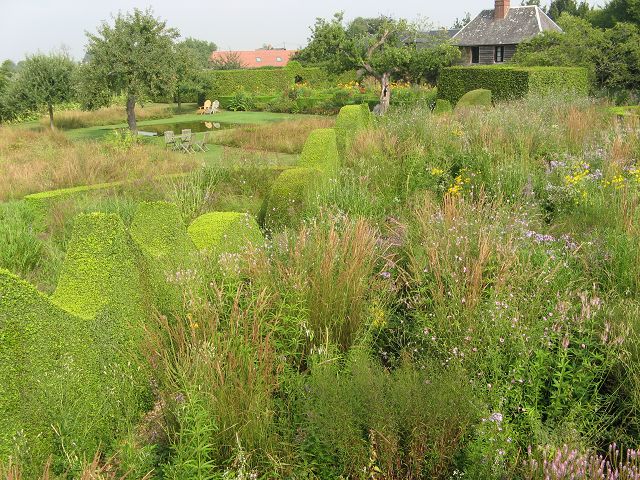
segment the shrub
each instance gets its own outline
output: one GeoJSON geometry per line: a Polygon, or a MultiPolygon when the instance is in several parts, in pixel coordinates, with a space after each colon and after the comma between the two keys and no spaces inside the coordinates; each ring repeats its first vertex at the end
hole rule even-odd
{"type": "Polygon", "coordinates": [[[341,108],[336,121],[336,129],[338,152],[343,156],[353,137],[357,131],[367,127],[370,122],[370,112],[367,104],[359,105],[348,105],[341,108]]]}
{"type": "Polygon", "coordinates": [[[141,202],[138,207],[129,231],[133,239],[144,253],[155,259],[169,259],[173,261],[185,260],[195,249],[192,241],[188,235],[186,227],[182,219],[179,208],[174,204],[166,202],[141,202]]]}
{"type": "Polygon", "coordinates": [[[99,383],[100,367],[87,322],[60,309],[31,285],[5,270],[0,269],[0,407],[0,463],[10,455],[24,466],[27,474],[35,475],[35,470],[40,469],[50,455],[54,455],[54,465],[58,466],[63,457],[63,450],[69,462],[78,461],[84,455],[92,455],[101,441],[106,440],[101,408],[105,403],[99,383]]]}
{"type": "Polygon", "coordinates": [[[467,107],[481,106],[490,107],[492,106],[492,93],[490,90],[482,89],[473,90],[467,93],[461,97],[456,106],[456,108],[467,107]]]}
{"type": "Polygon", "coordinates": [[[211,70],[204,73],[205,81],[211,85],[207,92],[207,98],[217,98],[221,96],[233,95],[237,91],[243,89],[250,93],[278,93],[286,90],[295,83],[297,75],[311,83],[325,83],[326,75],[320,68],[305,68],[298,70],[294,68],[277,68],[275,69],[263,69],[219,70],[211,70]]]}
{"type": "Polygon", "coordinates": [[[337,359],[326,357],[317,358],[301,395],[301,416],[303,420],[299,426],[304,434],[304,450],[314,465],[318,478],[378,478],[393,479],[450,478],[453,471],[453,458],[468,428],[475,420],[474,404],[470,401],[464,376],[454,369],[447,371],[434,365],[427,369],[420,369],[408,364],[389,372],[364,351],[356,349],[351,352],[343,369],[337,359]]]}
{"type": "Polygon", "coordinates": [[[112,214],[94,213],[79,215],[76,219],[57,287],[52,297],[54,302],[67,310],[84,318],[93,318],[104,310],[111,312],[116,317],[120,318],[121,326],[125,330],[140,324],[146,316],[146,289],[141,275],[139,255],[120,218],[112,214]]]}
{"type": "Polygon", "coordinates": [[[336,129],[318,129],[311,132],[306,141],[298,164],[300,167],[309,168],[315,168],[330,173],[336,173],[340,165],[339,155],[337,150],[336,129]]]}
{"type": "Polygon", "coordinates": [[[529,96],[542,96],[553,94],[569,93],[586,96],[589,91],[589,75],[586,69],[574,67],[520,67],[484,66],[482,67],[451,67],[443,69],[438,86],[438,97],[449,101],[454,105],[466,93],[472,90],[481,89],[491,90],[495,101],[512,100],[529,96]]]}
{"type": "Polygon", "coordinates": [[[196,247],[201,250],[208,250],[216,254],[236,254],[241,252],[250,245],[258,246],[264,244],[264,238],[254,218],[248,214],[235,212],[212,212],[203,215],[194,220],[188,227],[188,233],[196,247]]]}
{"type": "Polygon", "coordinates": [[[441,99],[437,99],[435,105],[435,107],[433,111],[434,114],[441,114],[448,113],[452,111],[452,107],[451,103],[447,100],[441,99]]]}
{"type": "Polygon", "coordinates": [[[320,170],[313,168],[295,168],[283,171],[275,181],[268,197],[263,204],[261,219],[268,230],[276,230],[285,227],[293,227],[299,224],[304,215],[305,209],[308,205],[310,196],[315,192],[322,180],[323,175],[320,170]]]}

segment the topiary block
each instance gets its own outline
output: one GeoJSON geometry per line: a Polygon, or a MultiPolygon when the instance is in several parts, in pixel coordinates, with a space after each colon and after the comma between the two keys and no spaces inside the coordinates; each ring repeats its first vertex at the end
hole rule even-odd
{"type": "Polygon", "coordinates": [[[337,137],[337,145],[340,156],[344,156],[345,153],[357,132],[367,127],[370,123],[371,115],[368,104],[362,104],[360,105],[348,105],[341,108],[336,120],[335,128],[337,137]]]}
{"type": "Polygon", "coordinates": [[[335,173],[338,169],[340,165],[337,143],[336,131],[333,129],[316,129],[310,133],[305,143],[298,165],[305,168],[315,168],[330,173],[335,173]]]}
{"type": "Polygon", "coordinates": [[[0,269],[0,463],[16,453],[25,470],[25,476],[31,478],[32,467],[41,473],[42,466],[51,454],[59,450],[58,441],[64,441],[69,455],[81,452],[90,456],[99,446],[103,415],[101,409],[105,403],[100,386],[101,367],[87,321],[62,310],[34,287],[6,270],[0,269]]]}
{"type": "Polygon", "coordinates": [[[195,247],[188,234],[179,209],[177,205],[167,202],[143,202],[139,204],[129,230],[131,237],[144,253],[155,259],[165,259],[177,262],[186,261],[190,254],[195,251],[195,247]]]}
{"type": "Polygon", "coordinates": [[[250,245],[264,245],[264,238],[256,221],[253,217],[245,213],[231,212],[212,212],[203,215],[194,220],[188,228],[188,234],[197,248],[201,250],[207,250],[216,254],[231,253],[231,254],[240,253],[250,245]]]}
{"type": "Polygon", "coordinates": [[[449,113],[453,111],[451,103],[447,100],[441,99],[437,99],[433,113],[437,115],[442,114],[449,113]]]}
{"type": "Polygon", "coordinates": [[[457,103],[456,108],[467,107],[475,107],[479,106],[490,107],[492,106],[492,94],[490,90],[482,89],[477,89],[466,93],[457,103]]]}
{"type": "Polygon", "coordinates": [[[139,251],[127,233],[121,218],[114,214],[92,213],[79,215],[76,219],[57,287],[52,297],[55,303],[70,312],[85,318],[92,318],[102,311],[107,310],[126,325],[139,324],[148,314],[145,283],[142,279],[142,264],[139,251]]]}
{"type": "Polygon", "coordinates": [[[269,195],[264,204],[264,226],[269,230],[277,230],[287,227],[295,227],[300,223],[311,196],[321,185],[325,180],[325,176],[322,171],[314,168],[294,168],[283,172],[275,181],[269,195]]]}

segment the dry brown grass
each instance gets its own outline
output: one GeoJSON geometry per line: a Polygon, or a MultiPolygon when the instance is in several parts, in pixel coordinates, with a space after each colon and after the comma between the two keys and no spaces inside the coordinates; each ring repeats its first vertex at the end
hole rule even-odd
{"type": "Polygon", "coordinates": [[[225,145],[253,150],[271,151],[285,153],[300,153],[310,132],[316,129],[333,127],[335,123],[334,118],[324,117],[310,117],[297,120],[284,121],[263,125],[249,125],[221,132],[215,137],[215,142],[225,145]]]}
{"type": "Polygon", "coordinates": [[[96,142],[72,142],[59,132],[35,132],[3,127],[0,131],[0,201],[21,197],[27,194],[55,189],[117,181],[148,178],[166,174],[182,172],[190,170],[195,166],[195,159],[143,145],[134,145],[130,150],[121,150],[96,142]]]}
{"type": "MultiPolygon", "coordinates": [[[[119,124],[126,122],[126,112],[124,107],[119,105],[104,108],[93,111],[86,111],[74,110],[58,112],[54,113],[54,124],[56,128],[65,129],[65,130],[95,126],[119,124]]],[[[167,105],[150,105],[145,107],[136,106],[135,112],[138,121],[172,117],[172,110],[167,105]]],[[[49,117],[43,117],[40,122],[44,126],[49,127],[49,117]]]]}

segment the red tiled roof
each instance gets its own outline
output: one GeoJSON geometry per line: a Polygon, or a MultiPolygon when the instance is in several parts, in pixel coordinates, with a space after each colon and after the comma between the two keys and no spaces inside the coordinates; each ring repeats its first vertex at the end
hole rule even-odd
{"type": "Polygon", "coordinates": [[[230,54],[237,54],[245,69],[246,68],[255,68],[268,66],[271,67],[286,66],[292,57],[298,51],[294,50],[257,50],[253,51],[217,51],[212,53],[210,59],[213,60],[222,58],[225,59],[230,54]]]}

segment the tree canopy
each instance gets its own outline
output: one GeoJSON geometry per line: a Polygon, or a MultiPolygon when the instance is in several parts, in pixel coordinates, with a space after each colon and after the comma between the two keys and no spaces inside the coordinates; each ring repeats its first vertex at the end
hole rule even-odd
{"type": "Polygon", "coordinates": [[[53,118],[55,106],[64,102],[71,101],[73,97],[73,81],[76,64],[66,53],[54,53],[49,55],[37,54],[26,58],[14,82],[10,87],[12,100],[15,104],[23,106],[23,110],[36,110],[43,106],[47,106],[51,128],[54,128],[53,118]]]}
{"type": "Polygon", "coordinates": [[[402,78],[411,77],[415,79],[422,73],[427,73],[431,76],[442,65],[448,64],[459,55],[459,50],[447,42],[444,36],[441,41],[430,42],[427,49],[422,50],[417,47],[418,29],[405,20],[382,16],[375,18],[357,18],[346,24],[342,13],[337,13],[329,20],[318,18],[312,30],[312,34],[308,44],[296,57],[300,62],[321,65],[331,72],[338,73],[350,70],[362,70],[379,81],[381,86],[380,108],[383,113],[388,106],[391,91],[390,82],[392,76],[402,78]]]}
{"type": "Polygon", "coordinates": [[[196,64],[198,68],[208,68],[210,65],[210,61],[211,53],[217,50],[217,46],[214,42],[188,37],[179,43],[178,46],[191,52],[196,64]]]}
{"type": "Polygon", "coordinates": [[[87,33],[89,43],[87,49],[87,67],[84,71],[83,80],[89,84],[100,94],[106,89],[114,94],[125,94],[127,98],[127,115],[129,127],[133,132],[137,132],[134,105],[150,97],[174,94],[177,82],[176,67],[176,51],[174,41],[179,35],[177,30],[167,27],[166,22],[154,17],[152,11],[135,9],[133,13],[119,14],[115,17],[113,26],[103,21],[95,34],[87,33]]]}

